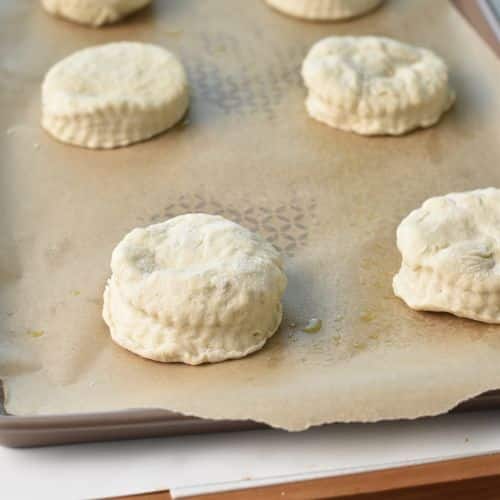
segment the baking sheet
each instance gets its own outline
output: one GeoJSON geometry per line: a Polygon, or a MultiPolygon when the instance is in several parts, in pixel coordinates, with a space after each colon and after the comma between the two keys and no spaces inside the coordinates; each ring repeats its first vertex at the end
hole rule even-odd
{"type": "MultiPolygon", "coordinates": [[[[267,426],[248,420],[229,421],[220,419],[211,420],[177,414],[167,410],[143,409],[77,414],[25,416],[3,416],[0,400],[0,445],[16,448],[24,447],[52,446],[61,444],[124,440],[144,438],[241,431],[265,428],[267,426]]],[[[480,414],[500,408],[500,391],[491,391],[464,402],[453,409],[452,413],[459,413],[463,412],[480,414]]]]}
{"type": "Polygon", "coordinates": [[[395,229],[401,218],[430,195],[500,184],[498,153],[500,68],[497,60],[446,1],[390,1],[371,15],[347,24],[310,24],[280,16],[260,2],[237,3],[226,0],[157,1],[154,7],[120,25],[97,31],[50,18],[35,3],[25,0],[0,5],[4,28],[0,35],[1,147],[0,352],[0,376],[5,383],[7,411],[17,415],[57,414],[136,408],[163,408],[205,418],[251,419],[294,431],[325,422],[411,418],[445,412],[460,401],[500,385],[500,328],[439,314],[412,312],[391,294],[391,280],[400,263],[395,244],[395,229]],[[100,315],[111,250],[129,229],[191,210],[219,213],[260,232],[284,252],[289,279],[283,326],[262,351],[243,360],[198,367],[163,365],[139,358],[112,344],[100,315]],[[193,95],[190,113],[182,125],[150,142],[114,151],[88,151],[56,143],[39,128],[39,86],[44,73],[55,61],[84,46],[126,39],[162,44],[180,55],[188,69],[193,95]],[[458,101],[437,127],[398,138],[366,138],[336,131],[307,118],[298,68],[309,46],[319,38],[332,34],[383,34],[435,49],[449,62],[458,101]],[[313,335],[299,330],[313,316],[323,319],[323,330],[313,335]]]}

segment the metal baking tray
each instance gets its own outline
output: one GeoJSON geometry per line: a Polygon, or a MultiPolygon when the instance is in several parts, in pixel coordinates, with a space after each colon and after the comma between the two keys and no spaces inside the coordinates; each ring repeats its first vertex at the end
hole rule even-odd
{"type": "MultiPolygon", "coordinates": [[[[3,390],[0,382],[0,444],[9,447],[19,448],[89,442],[133,439],[207,433],[263,429],[268,427],[253,421],[209,420],[192,417],[158,409],[134,409],[115,412],[111,412],[65,415],[57,415],[22,417],[7,414],[3,406],[3,390]]],[[[500,391],[490,391],[458,405],[452,412],[477,411],[500,409],[500,391]]]]}
{"type": "MultiPolygon", "coordinates": [[[[250,420],[239,421],[229,420],[209,420],[192,417],[158,409],[134,409],[119,411],[81,414],[33,416],[18,416],[8,414],[3,407],[4,395],[0,380],[0,445],[12,447],[25,447],[126,439],[132,439],[162,436],[170,436],[214,432],[236,431],[266,428],[266,426],[250,420]]],[[[500,391],[493,391],[481,395],[458,405],[452,412],[467,411],[478,411],[500,409],[500,391]]]]}

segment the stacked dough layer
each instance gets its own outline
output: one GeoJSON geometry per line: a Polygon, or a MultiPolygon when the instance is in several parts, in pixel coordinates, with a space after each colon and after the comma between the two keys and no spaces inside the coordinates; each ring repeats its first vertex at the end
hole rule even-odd
{"type": "Polygon", "coordinates": [[[42,86],[42,126],[60,141],[90,148],[112,148],[147,139],[169,128],[181,119],[187,110],[189,99],[186,74],[180,62],[167,50],[153,45],[131,42],[119,42],[88,48],[77,52],[59,62],[48,71],[42,86]]]}
{"type": "Polygon", "coordinates": [[[191,365],[242,357],[261,348],[279,327],[282,317],[281,298],[286,286],[286,280],[280,255],[272,246],[256,234],[219,216],[200,214],[186,214],[146,228],[135,229],[126,236],[113,251],[111,264],[112,274],[105,291],[103,316],[110,329],[113,340],[127,349],[146,358],[166,362],[183,362],[191,365]]]}
{"type": "Polygon", "coordinates": [[[152,0],[42,0],[42,4],[49,13],[63,17],[72,21],[97,27],[104,24],[113,23],[150,4],[152,0]]]}
{"type": "Polygon", "coordinates": [[[302,66],[302,75],[309,92],[306,102],[306,107],[310,116],[333,127],[366,135],[388,134],[399,135],[419,127],[427,127],[435,124],[454,101],[455,95],[449,86],[447,67],[443,60],[429,50],[410,46],[388,38],[367,36],[369,37],[331,37],[321,40],[312,47],[302,66]]]}
{"type": "Polygon", "coordinates": [[[491,323],[500,323],[500,190],[492,188],[460,193],[455,193],[429,199],[418,209],[410,213],[401,223],[397,231],[397,244],[402,256],[402,267],[393,280],[394,292],[413,309],[450,312],[458,316],[491,323]]]}

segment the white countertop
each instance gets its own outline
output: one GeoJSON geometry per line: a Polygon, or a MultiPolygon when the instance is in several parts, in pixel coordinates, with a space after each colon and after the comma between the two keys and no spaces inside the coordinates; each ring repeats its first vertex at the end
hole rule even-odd
{"type": "Polygon", "coordinates": [[[60,499],[104,497],[170,489],[174,497],[320,477],[489,453],[500,451],[500,411],[456,414],[414,421],[371,424],[335,424],[300,433],[266,430],[91,444],[32,449],[12,449],[0,448],[0,473],[3,493],[9,498],[23,499],[42,498],[60,499]]]}

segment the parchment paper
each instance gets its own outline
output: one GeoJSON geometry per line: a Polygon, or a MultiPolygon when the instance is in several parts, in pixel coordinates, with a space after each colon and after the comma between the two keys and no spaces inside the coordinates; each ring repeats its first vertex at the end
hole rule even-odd
{"type": "Polygon", "coordinates": [[[96,31],[47,16],[33,0],[1,3],[0,123],[1,127],[0,375],[6,386],[6,410],[17,415],[99,411],[128,408],[165,408],[203,417],[256,420],[294,431],[325,422],[410,418],[444,412],[466,398],[500,386],[500,328],[445,315],[413,312],[392,295],[391,280],[401,261],[395,245],[395,230],[402,217],[430,196],[481,187],[499,186],[500,66],[494,56],[445,0],[389,1],[371,15],[342,24],[312,24],[287,18],[267,8],[262,1],[197,0],[157,1],[154,7],[116,26],[96,31]],[[261,352],[242,360],[197,367],[160,364],[141,359],[113,344],[101,317],[102,295],[113,247],[129,229],[190,211],[220,213],[262,233],[285,253],[289,285],[284,301],[285,317],[281,329],[261,352]],[[41,131],[39,87],[46,69],[65,55],[89,45],[125,39],[158,43],[180,55],[187,67],[192,85],[192,106],[185,123],[151,141],[114,151],[90,151],[60,144],[41,131]],[[396,138],[367,138],[334,130],[307,118],[298,70],[304,55],[315,40],[331,34],[383,34],[437,50],[449,63],[458,103],[437,127],[396,138]],[[314,335],[301,332],[299,327],[313,317],[322,318],[324,328],[314,335]]]}

